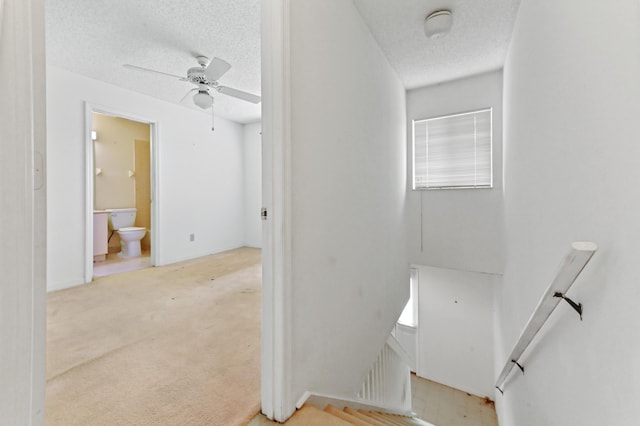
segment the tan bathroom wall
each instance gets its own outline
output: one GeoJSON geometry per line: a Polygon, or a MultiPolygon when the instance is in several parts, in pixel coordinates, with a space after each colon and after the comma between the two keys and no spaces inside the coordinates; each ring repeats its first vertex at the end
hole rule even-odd
{"type": "Polygon", "coordinates": [[[95,190],[94,205],[96,210],[101,210],[109,208],[118,208],[135,207],[135,177],[129,177],[129,172],[135,170],[134,155],[134,140],[149,140],[149,125],[120,118],[94,113],[93,118],[93,128],[97,133],[97,139],[94,143],[95,161],[96,170],[100,169],[102,173],[95,175],[95,190]]]}
{"type": "MultiPolygon", "coordinates": [[[[111,208],[121,208],[134,207],[138,208],[135,226],[142,226],[150,228],[150,184],[149,149],[150,125],[121,118],[93,113],[93,129],[97,134],[97,138],[94,142],[94,157],[96,172],[100,172],[95,176],[94,209],[99,210],[111,208]],[[146,142],[146,165],[141,166],[144,170],[137,172],[136,167],[136,141],[141,141],[142,151],[146,142]],[[148,200],[145,204],[136,200],[136,181],[147,181],[138,190],[139,198],[148,200]],[[133,176],[129,177],[129,172],[134,172],[133,176]],[[138,221],[142,213],[142,222],[138,221]]],[[[109,241],[109,252],[116,252],[120,250],[119,236],[115,233],[109,241]]],[[[141,242],[143,248],[147,248],[151,245],[148,234],[141,242]]],[[[139,161],[144,157],[141,151],[137,156],[139,161]]]]}
{"type": "MultiPolygon", "coordinates": [[[[135,185],[135,206],[137,210],[135,226],[151,229],[151,190],[150,186],[151,182],[150,153],[150,142],[147,140],[134,140],[134,147],[135,185]]],[[[150,249],[150,231],[145,236],[141,241],[141,247],[144,249],[150,249]]]]}

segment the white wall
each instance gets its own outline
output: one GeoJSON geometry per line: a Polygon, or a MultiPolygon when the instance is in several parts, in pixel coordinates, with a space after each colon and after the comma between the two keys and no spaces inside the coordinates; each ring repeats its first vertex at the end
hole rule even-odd
{"type": "MultiPolygon", "coordinates": [[[[447,268],[482,272],[499,273],[503,272],[503,195],[502,172],[502,71],[497,71],[485,74],[413,90],[407,92],[407,129],[409,153],[412,148],[412,120],[416,120],[493,107],[493,175],[494,185],[492,189],[470,189],[409,191],[408,196],[409,227],[410,231],[408,240],[411,263],[447,268]]],[[[411,188],[411,176],[409,172],[407,188],[411,188]]],[[[409,164],[412,160],[409,154],[409,164]]]]}
{"type": "Polygon", "coordinates": [[[638,135],[640,108],[640,3],[636,0],[620,0],[613,4],[592,0],[522,0],[505,68],[505,202],[507,262],[499,302],[500,315],[496,356],[500,368],[572,241],[593,240],[600,248],[568,294],[585,306],[583,321],[563,302],[524,357],[526,375],[514,373],[504,386],[505,396],[495,396],[501,425],[633,425],[638,423],[637,403],[640,398],[640,340],[638,336],[640,288],[639,238],[640,198],[638,194],[640,146],[638,135]]]}
{"type": "Polygon", "coordinates": [[[418,331],[416,327],[404,325],[405,324],[398,323],[393,333],[396,339],[409,357],[409,367],[411,371],[415,373],[417,369],[417,335],[418,331]]]}
{"type": "Polygon", "coordinates": [[[159,140],[152,142],[159,151],[159,197],[155,200],[159,205],[159,250],[158,264],[164,264],[243,246],[243,133],[241,125],[216,116],[216,132],[211,132],[210,115],[192,110],[97,81],[54,67],[47,67],[47,132],[49,156],[47,160],[49,193],[48,202],[48,288],[52,290],[84,283],[85,181],[85,102],[129,113],[136,117],[144,117],[158,123],[159,140]],[[189,242],[190,233],[195,233],[195,241],[189,242]]]}
{"type": "Polygon", "coordinates": [[[501,277],[496,275],[422,266],[417,266],[419,277],[419,290],[418,363],[417,375],[483,397],[493,397],[494,384],[493,335],[493,293],[494,285],[501,277]]]}
{"type": "Polygon", "coordinates": [[[291,337],[293,356],[292,399],[297,400],[306,390],[352,397],[368,372],[409,297],[409,267],[404,247],[406,178],[405,91],[351,2],[340,0],[302,0],[291,3],[291,148],[292,284],[292,330],[291,337]]]}
{"type": "Polygon", "coordinates": [[[243,187],[244,199],[244,245],[251,247],[262,247],[262,222],[260,218],[260,212],[262,205],[261,199],[262,181],[262,151],[261,122],[243,125],[244,153],[243,165],[244,173],[244,183],[243,187]]]}

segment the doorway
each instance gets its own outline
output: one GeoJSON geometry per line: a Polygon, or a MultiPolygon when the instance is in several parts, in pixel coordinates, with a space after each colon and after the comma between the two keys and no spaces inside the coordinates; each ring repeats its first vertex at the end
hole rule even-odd
{"type": "Polygon", "coordinates": [[[87,146],[86,169],[87,182],[86,207],[86,245],[85,282],[91,282],[93,278],[157,265],[157,211],[156,207],[157,179],[157,124],[152,120],[135,116],[108,108],[94,106],[87,104],[86,111],[87,146]],[[130,209],[117,214],[135,214],[135,222],[130,225],[141,229],[140,254],[131,256],[124,247],[118,231],[113,229],[108,218],[112,209],[130,209]]]}

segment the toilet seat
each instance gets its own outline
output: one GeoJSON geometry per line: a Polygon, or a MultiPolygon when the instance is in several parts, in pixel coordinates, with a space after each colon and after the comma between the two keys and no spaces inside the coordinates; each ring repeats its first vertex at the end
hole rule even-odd
{"type": "Polygon", "coordinates": [[[146,228],[142,227],[126,227],[118,229],[118,231],[126,232],[137,231],[146,230],[146,228]]]}

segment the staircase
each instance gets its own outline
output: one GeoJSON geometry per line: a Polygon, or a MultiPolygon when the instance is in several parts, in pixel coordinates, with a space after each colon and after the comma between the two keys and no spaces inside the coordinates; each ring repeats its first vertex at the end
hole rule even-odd
{"type": "Polygon", "coordinates": [[[288,420],[285,424],[295,426],[301,425],[310,426],[348,426],[352,425],[359,426],[435,426],[432,424],[424,421],[418,418],[364,410],[356,410],[346,407],[341,410],[332,405],[328,405],[322,410],[314,406],[305,404],[301,409],[296,412],[292,418],[288,420]]]}

